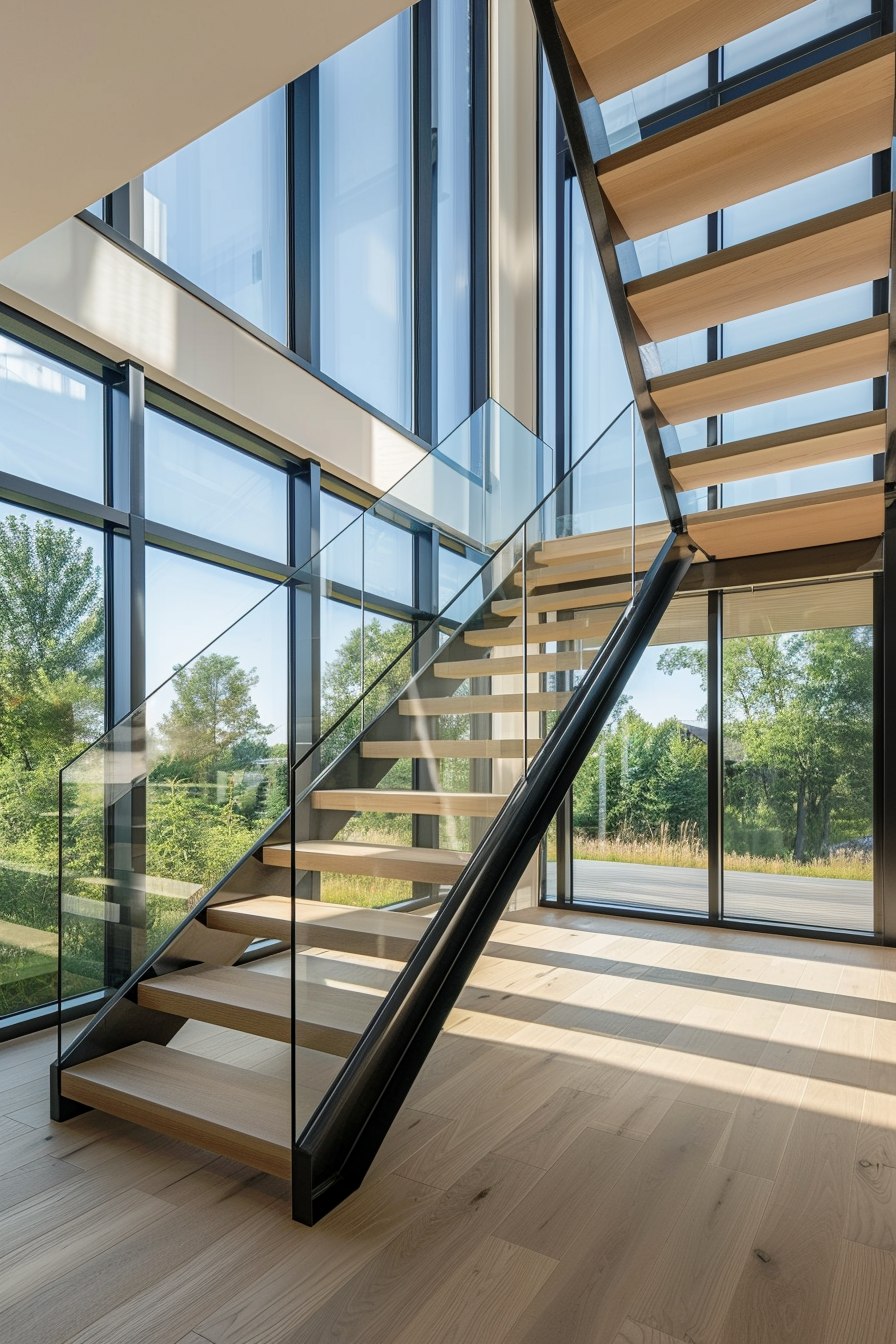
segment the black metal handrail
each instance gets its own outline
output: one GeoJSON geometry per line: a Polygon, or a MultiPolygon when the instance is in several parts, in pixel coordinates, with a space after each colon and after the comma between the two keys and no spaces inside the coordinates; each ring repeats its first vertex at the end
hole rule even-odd
{"type": "Polygon", "coordinates": [[[295,1145],[293,1164],[293,1212],[297,1221],[314,1223],[359,1186],[460,993],[595,740],[610,715],[629,676],[690,565],[693,553],[671,555],[680,538],[674,532],[662,547],[630,609],[592,663],[524,777],[506,801],[487,836],[471,858],[295,1145]]]}

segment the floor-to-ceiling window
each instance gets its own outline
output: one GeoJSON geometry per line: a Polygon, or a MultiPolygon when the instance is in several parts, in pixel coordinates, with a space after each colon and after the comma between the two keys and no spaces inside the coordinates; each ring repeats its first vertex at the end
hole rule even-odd
{"type": "Polygon", "coordinates": [[[874,928],[873,877],[873,619],[872,580],[869,576],[830,582],[734,593],[725,596],[722,671],[724,742],[724,910],[726,917],[869,932],[874,928]]]}
{"type": "Polygon", "coordinates": [[[90,207],[84,217],[104,221],[239,317],[245,319],[364,404],[430,443],[442,442],[486,397],[487,306],[487,5],[485,0],[421,0],[316,67],[148,170],[135,182],[90,207]]]}
{"type": "Polygon", "coordinates": [[[286,131],[284,91],[279,90],[147,171],[143,178],[143,244],[146,250],[276,339],[285,341],[287,332],[287,282],[286,131]]]}
{"type": "Polygon", "coordinates": [[[98,514],[104,499],[104,390],[101,380],[9,337],[0,336],[0,463],[6,486],[0,498],[0,1017],[25,1011],[56,997],[56,943],[57,777],[59,768],[104,727],[106,697],[106,537],[100,520],[93,526],[72,517],[80,498],[84,515],[98,514]],[[33,502],[23,506],[15,478],[28,477],[33,484],[33,502]],[[43,493],[47,506],[34,507],[43,493]],[[57,491],[58,507],[49,502],[57,491]]]}
{"type": "Polygon", "coordinates": [[[411,21],[406,11],[324,62],[319,69],[320,178],[319,214],[320,280],[320,366],[323,371],[398,422],[409,427],[413,424],[413,259],[411,21]]]}

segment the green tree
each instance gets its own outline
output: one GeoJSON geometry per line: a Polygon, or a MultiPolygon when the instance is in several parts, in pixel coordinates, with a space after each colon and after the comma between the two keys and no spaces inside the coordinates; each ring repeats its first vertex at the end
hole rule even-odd
{"type": "Polygon", "coordinates": [[[91,552],[74,529],[44,519],[32,523],[23,515],[11,515],[0,522],[0,753],[30,771],[49,753],[56,759],[67,754],[101,728],[104,636],[101,575],[91,552]]]}
{"type": "Polygon", "coordinates": [[[237,657],[218,654],[203,654],[187,666],[178,669],[174,678],[175,697],[168,713],[161,722],[161,730],[167,740],[168,754],[178,760],[208,763],[219,762],[244,742],[261,745],[273,727],[262,723],[251,693],[259,681],[255,669],[244,670],[237,657]]]}
{"type": "MultiPolygon", "coordinates": [[[[723,664],[723,692],[725,707],[726,804],[728,838],[734,848],[747,847],[758,853],[786,852],[799,861],[824,855],[837,841],[867,834],[871,825],[871,730],[872,726],[871,633],[865,626],[727,639],[723,664]]],[[[658,665],[668,673],[684,666],[699,675],[706,687],[706,650],[681,647],[665,652],[658,665]]]]}

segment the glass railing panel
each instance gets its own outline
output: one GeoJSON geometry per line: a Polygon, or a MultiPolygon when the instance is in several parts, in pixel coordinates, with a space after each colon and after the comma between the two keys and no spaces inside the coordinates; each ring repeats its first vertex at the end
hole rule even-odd
{"type": "Polygon", "coordinates": [[[286,808],[288,779],[287,592],[280,588],[176,674],[139,708],[62,771],[61,884],[62,997],[92,989],[115,990],[169,937],[199,900],[229,872],[286,808]]]}
{"type": "MultiPolygon", "coordinates": [[[[60,827],[63,964],[60,997],[94,988],[113,990],[156,951],[202,896],[218,883],[285,811],[288,745],[292,740],[297,760],[312,750],[317,768],[329,765],[410,678],[415,667],[410,645],[433,611],[415,607],[414,579],[424,541],[441,552],[448,541],[462,562],[442,570],[433,603],[444,607],[463,591],[464,614],[475,608],[485,581],[476,568],[540,499],[552,474],[552,452],[495,403],[487,403],[388,492],[150,695],[144,703],[63,771],[60,827]],[[293,645],[295,685],[287,687],[290,639],[293,645]]],[[[44,960],[50,993],[55,983],[49,937],[44,960]]]]}
{"type": "MultiPolygon", "coordinates": [[[[497,814],[513,791],[524,787],[539,752],[595,657],[616,636],[636,601],[639,584],[670,536],[667,524],[653,541],[653,523],[637,524],[636,441],[628,410],[528,517],[464,592],[439,615],[439,642],[434,656],[431,627],[411,651],[417,670],[383,715],[344,751],[332,770],[322,769],[311,753],[295,772],[297,818],[305,801],[319,789],[370,788],[372,796],[394,790],[411,791],[405,812],[396,810],[403,800],[389,792],[377,822],[382,826],[385,814],[391,830],[387,841],[422,861],[445,859],[442,878],[421,871],[405,881],[405,899],[401,903],[387,901],[394,888],[371,876],[364,885],[365,903],[379,905],[377,971],[368,971],[359,991],[378,976],[376,997],[355,1000],[357,1039],[362,1039],[427,926],[448,899],[469,855],[486,841],[497,814]],[[546,580],[546,570],[571,563],[551,550],[558,543],[569,544],[583,567],[598,567],[597,579],[592,574],[546,580]],[[375,782],[370,762],[382,762],[375,782]],[[554,627],[570,625],[568,640],[554,627]]],[[[559,882],[556,827],[509,898],[509,908],[536,903],[544,886],[555,893],[559,882]]],[[[298,1002],[311,972],[308,949],[303,946],[300,856],[294,861],[294,926],[298,929],[293,947],[298,1002]]],[[[301,1141],[307,1122],[308,1061],[300,1047],[300,1021],[295,1034],[294,1079],[296,1085],[297,1138],[301,1141]]],[[[455,1030],[487,1031],[488,1007],[460,999],[455,1030]]],[[[361,834],[354,828],[370,824],[362,812],[344,824],[340,836],[361,834]]],[[[315,1118],[315,1135],[326,1112],[326,1097],[315,1118]]]]}

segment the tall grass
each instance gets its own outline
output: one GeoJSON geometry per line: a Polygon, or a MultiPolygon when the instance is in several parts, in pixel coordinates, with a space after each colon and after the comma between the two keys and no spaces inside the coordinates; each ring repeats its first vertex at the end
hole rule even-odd
{"type": "MultiPolygon", "coordinates": [[[[676,836],[664,825],[654,837],[645,839],[623,834],[600,839],[582,832],[575,833],[573,841],[573,857],[577,859],[676,867],[707,868],[707,851],[695,829],[686,823],[676,836]]],[[[800,862],[791,858],[732,853],[725,853],[724,863],[728,871],[824,878],[872,880],[872,855],[864,852],[851,855],[839,855],[800,862]]]]}

